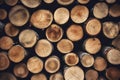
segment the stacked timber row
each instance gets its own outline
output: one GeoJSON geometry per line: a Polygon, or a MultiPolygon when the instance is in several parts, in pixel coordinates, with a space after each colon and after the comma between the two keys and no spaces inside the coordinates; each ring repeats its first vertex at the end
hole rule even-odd
{"type": "Polygon", "coordinates": [[[0,0],[0,80],[120,80],[120,0],[0,0]]]}

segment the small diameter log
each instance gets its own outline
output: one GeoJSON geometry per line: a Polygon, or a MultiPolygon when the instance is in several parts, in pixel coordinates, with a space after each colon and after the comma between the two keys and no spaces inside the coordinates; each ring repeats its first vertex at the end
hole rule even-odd
{"type": "Polygon", "coordinates": [[[63,31],[61,27],[60,26],[56,24],[52,24],[49,28],[47,28],[46,32],[46,36],[49,41],[53,42],[57,42],[61,39],[63,35],[63,31]]]}
{"type": "Polygon", "coordinates": [[[97,2],[93,8],[93,15],[97,18],[102,19],[106,17],[107,17],[108,13],[108,5],[104,2],[98,2],[98,4],[97,2]]]}
{"type": "Polygon", "coordinates": [[[97,80],[98,78],[98,72],[97,71],[93,69],[89,69],[85,74],[85,79],[88,80],[97,80]]]}
{"type": "Polygon", "coordinates": [[[48,28],[46,27],[50,26],[53,20],[53,16],[51,12],[49,10],[41,9],[42,10],[38,10],[33,13],[30,20],[31,24],[35,27],[41,29],[48,28]]]}
{"type": "Polygon", "coordinates": [[[49,73],[54,73],[58,71],[60,67],[60,61],[58,57],[56,56],[52,56],[48,58],[45,62],[45,70],[49,73]]]}
{"type": "Polygon", "coordinates": [[[82,26],[74,24],[72,25],[68,28],[66,33],[68,38],[72,41],[78,41],[82,39],[84,34],[83,31],[82,26]]]}
{"type": "Polygon", "coordinates": [[[76,0],[81,4],[86,4],[90,2],[90,0],[76,0]]]}
{"type": "Polygon", "coordinates": [[[16,26],[22,27],[24,25],[28,22],[29,18],[29,13],[27,9],[23,6],[21,5],[17,5],[15,6],[10,10],[9,14],[9,18],[10,22],[16,26]]]}
{"type": "Polygon", "coordinates": [[[25,57],[27,53],[25,49],[21,46],[20,45],[16,45],[12,47],[11,47],[9,51],[8,52],[8,56],[11,61],[17,63],[21,62],[25,57]]]}
{"type": "Polygon", "coordinates": [[[56,0],[43,0],[45,3],[50,4],[54,2],[56,0]]]}
{"type": "Polygon", "coordinates": [[[27,68],[26,64],[22,63],[18,63],[20,64],[15,65],[13,72],[14,72],[15,76],[22,78],[26,78],[27,77],[29,72],[27,68]]]}
{"type": "Polygon", "coordinates": [[[51,75],[50,76],[49,80],[64,80],[63,75],[60,73],[56,73],[51,75]]]}
{"type": "Polygon", "coordinates": [[[78,23],[82,23],[86,21],[89,15],[89,11],[87,7],[82,5],[77,5],[73,7],[71,11],[71,18],[73,22],[78,23]]]}
{"type": "Polygon", "coordinates": [[[83,66],[88,68],[89,67],[93,66],[94,62],[94,57],[91,55],[85,52],[80,52],[80,59],[81,63],[83,66]]]}
{"type": "Polygon", "coordinates": [[[19,0],[4,0],[7,5],[11,6],[15,6],[19,0]]]}
{"type": "Polygon", "coordinates": [[[120,69],[119,69],[115,67],[109,67],[106,71],[106,75],[107,79],[112,80],[120,80],[120,69]]]}
{"type": "Polygon", "coordinates": [[[105,47],[103,51],[103,52],[105,55],[109,63],[114,64],[112,65],[116,65],[120,64],[120,51],[112,47],[105,47]]]}
{"type": "Polygon", "coordinates": [[[7,11],[4,9],[0,9],[0,20],[3,20],[7,18],[7,11]]]}
{"type": "Polygon", "coordinates": [[[4,50],[9,50],[13,45],[14,44],[12,38],[11,38],[7,36],[4,36],[0,38],[0,48],[4,50]]]}
{"type": "Polygon", "coordinates": [[[73,66],[78,64],[79,60],[79,58],[77,54],[75,53],[69,53],[65,55],[64,58],[66,64],[70,66],[73,66]]]}
{"type": "Polygon", "coordinates": [[[92,54],[96,54],[100,51],[101,47],[101,41],[97,38],[89,38],[85,40],[83,44],[84,48],[88,53],[92,54]]]}
{"type": "Polygon", "coordinates": [[[40,74],[36,74],[32,76],[30,80],[47,80],[47,78],[45,74],[41,73],[40,74]]]}
{"type": "Polygon", "coordinates": [[[74,44],[72,43],[73,42],[67,39],[63,39],[61,40],[57,43],[57,47],[58,51],[64,54],[68,53],[72,51],[74,47],[74,44]]]}
{"type": "Polygon", "coordinates": [[[38,57],[34,56],[30,58],[29,58],[27,62],[27,66],[28,70],[32,73],[38,73],[42,71],[43,67],[43,61],[38,57]]]}
{"type": "Polygon", "coordinates": [[[41,57],[45,57],[49,56],[52,52],[53,48],[53,46],[49,41],[45,39],[40,39],[42,40],[39,40],[35,47],[35,51],[37,55],[41,57]]]}
{"type": "Polygon", "coordinates": [[[41,0],[21,0],[22,4],[26,6],[27,7],[31,8],[35,8],[39,6],[41,4],[41,0]]]}
{"type": "Polygon", "coordinates": [[[120,12],[119,8],[120,10],[120,5],[119,4],[115,4],[111,6],[109,10],[109,14],[113,17],[120,17],[120,12]]]}
{"type": "Polygon", "coordinates": [[[116,37],[119,33],[119,28],[118,24],[117,24],[113,22],[104,22],[103,25],[103,32],[106,37],[112,39],[116,37]]]}
{"type": "Polygon", "coordinates": [[[14,37],[18,35],[19,31],[18,27],[17,29],[16,26],[12,25],[14,24],[8,23],[6,24],[4,29],[6,34],[11,37],[14,37]]]}
{"type": "Polygon", "coordinates": [[[66,6],[71,4],[75,1],[73,0],[57,0],[57,2],[61,5],[66,5],[66,6]]]}
{"type": "Polygon", "coordinates": [[[6,52],[0,52],[0,71],[5,70],[9,67],[10,63],[10,61],[9,60],[6,52]]]}
{"type": "Polygon", "coordinates": [[[38,34],[33,30],[30,29],[26,29],[22,31],[19,36],[19,42],[26,48],[30,48],[34,46],[38,39],[38,34]]]}
{"type": "Polygon", "coordinates": [[[1,72],[0,75],[0,80],[17,80],[17,79],[12,73],[6,72],[1,72]]]}
{"type": "Polygon", "coordinates": [[[65,24],[69,19],[70,15],[69,14],[69,10],[68,9],[64,7],[59,7],[61,8],[57,8],[54,13],[54,19],[56,23],[61,24],[65,24]]]}
{"type": "Polygon", "coordinates": [[[64,71],[64,76],[65,80],[84,80],[84,73],[82,69],[80,67],[76,66],[72,66],[72,67],[65,68],[64,71]]]}
{"type": "Polygon", "coordinates": [[[116,2],[116,0],[106,0],[107,3],[112,4],[116,2]]]}
{"type": "Polygon", "coordinates": [[[94,64],[94,68],[98,71],[102,71],[106,69],[107,65],[107,64],[106,60],[102,57],[96,57],[95,60],[94,64]]]}
{"type": "Polygon", "coordinates": [[[100,21],[98,19],[92,18],[94,19],[89,20],[86,25],[85,29],[88,34],[92,36],[94,36],[100,33],[101,29],[102,26],[100,21]]]}
{"type": "Polygon", "coordinates": [[[120,50],[120,35],[119,35],[112,41],[112,45],[116,48],[120,50]]]}

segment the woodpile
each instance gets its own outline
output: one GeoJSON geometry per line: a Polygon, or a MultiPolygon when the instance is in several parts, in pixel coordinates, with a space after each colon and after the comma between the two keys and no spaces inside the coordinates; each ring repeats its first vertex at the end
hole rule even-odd
{"type": "Polygon", "coordinates": [[[0,0],[0,80],[120,80],[120,0],[0,0]]]}

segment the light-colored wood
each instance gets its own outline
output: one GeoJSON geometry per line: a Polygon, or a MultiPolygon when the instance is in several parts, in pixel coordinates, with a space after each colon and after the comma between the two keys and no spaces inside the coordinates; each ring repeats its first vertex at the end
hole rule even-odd
{"type": "Polygon", "coordinates": [[[26,78],[27,77],[29,72],[25,63],[18,63],[20,64],[16,64],[14,67],[13,71],[15,75],[16,76],[22,78],[26,78]]]}
{"type": "Polygon", "coordinates": [[[64,76],[65,80],[84,80],[84,72],[80,67],[76,66],[72,66],[72,67],[65,68],[64,72],[64,76]]]}
{"type": "Polygon", "coordinates": [[[116,48],[120,50],[120,35],[119,35],[112,41],[112,45],[116,48]]]}
{"type": "Polygon", "coordinates": [[[20,45],[16,45],[12,47],[11,47],[9,51],[8,52],[8,56],[11,61],[16,63],[20,62],[24,59],[26,54],[27,54],[26,50],[21,46],[20,45]]]}
{"type": "Polygon", "coordinates": [[[33,26],[37,28],[41,29],[48,28],[46,27],[50,26],[50,24],[51,24],[53,20],[53,16],[51,12],[49,10],[41,9],[36,11],[32,14],[30,21],[33,26]]]}
{"type": "Polygon", "coordinates": [[[77,41],[82,39],[84,34],[83,35],[83,31],[82,26],[74,24],[72,25],[68,28],[66,33],[68,38],[73,41],[77,41]]]}
{"type": "Polygon", "coordinates": [[[9,14],[9,18],[10,22],[16,26],[22,27],[24,25],[28,22],[29,18],[29,13],[27,9],[23,6],[21,5],[17,5],[15,6],[10,10],[9,14]]]}
{"type": "Polygon", "coordinates": [[[22,4],[26,6],[27,7],[31,8],[35,8],[39,6],[41,4],[41,0],[21,0],[22,4]]]}
{"type": "Polygon", "coordinates": [[[79,58],[77,54],[75,53],[69,53],[65,55],[64,58],[66,64],[70,66],[74,66],[78,64],[79,60],[79,58]]]}
{"type": "Polygon", "coordinates": [[[43,62],[39,57],[35,56],[34,56],[30,58],[29,58],[27,62],[27,66],[28,70],[32,73],[38,73],[42,71],[43,67],[43,62]]]}
{"type": "Polygon", "coordinates": [[[0,75],[0,80],[17,80],[17,79],[12,73],[6,72],[1,72],[0,75]]]}
{"type": "Polygon", "coordinates": [[[101,29],[102,26],[100,21],[98,19],[92,18],[94,19],[89,20],[87,23],[85,28],[87,33],[90,35],[94,36],[100,33],[101,29]]]}
{"type": "Polygon", "coordinates": [[[109,67],[106,71],[106,75],[107,79],[112,80],[119,80],[120,78],[120,69],[119,69],[116,67],[109,67]]]}
{"type": "Polygon", "coordinates": [[[103,32],[106,37],[112,39],[116,37],[119,33],[119,28],[118,24],[117,24],[113,22],[104,22],[103,25],[103,32]]]}
{"type": "Polygon", "coordinates": [[[54,2],[56,0],[43,0],[45,3],[50,4],[54,2]]]}
{"type": "Polygon", "coordinates": [[[109,12],[109,14],[113,17],[120,17],[120,12],[119,8],[120,10],[120,5],[116,4],[114,4],[114,5],[110,7],[109,12]]]}
{"type": "Polygon", "coordinates": [[[81,52],[80,55],[81,64],[85,67],[88,67],[86,68],[93,66],[94,62],[94,57],[91,55],[85,52],[81,52]]]}
{"type": "Polygon", "coordinates": [[[47,80],[47,78],[45,74],[41,73],[40,74],[36,74],[32,76],[30,80],[47,80]]]}
{"type": "Polygon", "coordinates": [[[81,4],[85,4],[89,3],[90,0],[76,0],[81,4]]]}
{"type": "Polygon", "coordinates": [[[84,45],[85,50],[89,53],[92,54],[96,54],[100,51],[101,47],[101,41],[97,38],[89,38],[85,40],[83,45],[84,45]]]}
{"type": "Polygon", "coordinates": [[[96,57],[95,60],[94,64],[94,68],[98,71],[102,71],[106,69],[107,65],[107,64],[106,60],[102,57],[96,57]]]}
{"type": "Polygon", "coordinates": [[[51,75],[50,76],[49,80],[64,80],[63,75],[60,73],[56,73],[51,75]]]}
{"type": "Polygon", "coordinates": [[[60,52],[65,54],[71,52],[73,50],[74,46],[74,44],[72,43],[73,42],[67,39],[64,39],[60,40],[57,44],[57,48],[60,52]]]}
{"type": "Polygon", "coordinates": [[[8,23],[6,24],[4,29],[6,34],[11,37],[14,37],[18,35],[19,31],[18,27],[17,29],[16,26],[12,25],[14,24],[8,23]]]}
{"type": "Polygon", "coordinates": [[[46,32],[46,36],[49,41],[53,42],[57,42],[61,39],[63,35],[63,31],[61,27],[60,26],[56,24],[52,24],[49,28],[47,28],[46,32]]]}
{"type": "Polygon", "coordinates": [[[7,11],[4,9],[0,9],[0,20],[3,20],[7,18],[7,11]]]}
{"type": "Polygon", "coordinates": [[[30,48],[34,46],[38,39],[38,35],[34,30],[30,29],[25,29],[22,31],[21,32],[19,36],[19,42],[26,48],[30,48]]]}
{"type": "Polygon", "coordinates": [[[98,79],[98,75],[99,76],[97,71],[93,69],[89,69],[86,73],[85,75],[85,79],[88,80],[97,80],[98,79]]]}
{"type": "Polygon", "coordinates": [[[54,13],[54,19],[56,23],[61,24],[65,24],[69,19],[70,15],[69,14],[69,10],[68,9],[64,7],[59,7],[61,8],[57,8],[54,13]]]}
{"type": "Polygon", "coordinates": [[[71,18],[73,22],[78,23],[82,23],[86,21],[89,15],[89,11],[87,7],[82,5],[77,5],[73,7],[71,11],[71,18]]]}
{"type": "Polygon", "coordinates": [[[11,6],[15,6],[17,4],[18,0],[4,0],[7,5],[11,6]]]}
{"type": "Polygon", "coordinates": [[[57,2],[61,5],[66,5],[66,6],[71,4],[75,1],[73,0],[57,0],[57,2]]]}
{"type": "Polygon", "coordinates": [[[107,3],[112,4],[116,2],[116,0],[106,0],[107,3]]]}
{"type": "Polygon", "coordinates": [[[95,4],[93,8],[93,15],[97,18],[102,19],[106,17],[107,17],[108,13],[108,5],[104,2],[99,2],[95,4]]]}
{"type": "Polygon", "coordinates": [[[35,47],[35,51],[37,55],[41,57],[45,57],[49,56],[52,52],[53,48],[53,46],[49,41],[45,39],[41,39],[41,41],[40,39],[35,47]]]}
{"type": "Polygon", "coordinates": [[[0,48],[4,50],[8,50],[12,47],[14,43],[12,39],[13,38],[11,38],[7,36],[4,36],[0,38],[0,48]]]}
{"type": "Polygon", "coordinates": [[[52,56],[48,58],[45,62],[45,70],[49,73],[54,73],[58,71],[60,67],[60,61],[58,57],[56,56],[52,56]]]}
{"type": "Polygon", "coordinates": [[[5,70],[10,66],[10,61],[9,60],[6,52],[0,52],[0,71],[5,70]]]}

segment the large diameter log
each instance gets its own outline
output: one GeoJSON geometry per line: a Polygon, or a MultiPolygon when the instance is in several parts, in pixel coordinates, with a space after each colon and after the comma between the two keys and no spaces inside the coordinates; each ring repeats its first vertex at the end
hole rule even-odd
{"type": "Polygon", "coordinates": [[[34,46],[38,39],[38,35],[34,30],[30,29],[26,29],[22,31],[21,32],[19,36],[19,42],[26,48],[30,48],[34,46]]]}
{"type": "Polygon", "coordinates": [[[9,18],[10,22],[16,26],[22,27],[24,25],[28,22],[29,18],[29,13],[27,9],[23,6],[21,5],[17,5],[15,6],[10,10],[9,14],[9,18]]]}
{"type": "Polygon", "coordinates": [[[68,22],[69,16],[70,18],[69,11],[68,9],[64,7],[59,7],[61,8],[57,8],[54,13],[54,19],[56,23],[61,24],[66,24],[64,23],[68,22]]]}
{"type": "Polygon", "coordinates": [[[112,39],[116,37],[119,33],[119,28],[118,24],[117,24],[113,22],[104,22],[103,25],[103,32],[106,37],[112,39]]]}
{"type": "Polygon", "coordinates": [[[71,18],[73,22],[78,23],[82,23],[86,21],[89,15],[89,11],[87,7],[82,5],[77,5],[73,7],[71,11],[71,18]]]}
{"type": "Polygon", "coordinates": [[[66,33],[68,38],[72,41],[78,41],[82,39],[84,34],[83,31],[82,26],[74,24],[73,24],[69,27],[68,28],[66,33]]]}
{"type": "Polygon", "coordinates": [[[9,60],[6,52],[0,52],[0,71],[5,70],[9,67],[10,63],[10,61],[9,60]]]}
{"type": "Polygon", "coordinates": [[[35,47],[35,51],[37,55],[41,57],[45,57],[49,56],[52,52],[53,48],[53,46],[49,41],[45,39],[40,39],[42,40],[39,40],[35,47]]]}
{"type": "Polygon", "coordinates": [[[22,78],[26,78],[27,77],[29,72],[27,68],[26,64],[22,63],[20,63],[16,65],[15,66],[13,70],[13,71],[15,75],[16,76],[22,78]]]}
{"type": "Polygon", "coordinates": [[[73,0],[57,0],[58,3],[62,5],[69,5],[73,3],[75,1],[73,0]]]}
{"type": "Polygon", "coordinates": [[[119,35],[112,41],[112,45],[116,48],[120,50],[120,35],[119,35]]]}
{"type": "Polygon", "coordinates": [[[41,4],[41,0],[21,0],[21,1],[23,4],[24,5],[27,7],[31,8],[35,8],[39,6],[41,4]]]}
{"type": "Polygon", "coordinates": [[[9,51],[8,52],[8,56],[11,61],[17,63],[22,61],[25,57],[27,53],[25,49],[21,46],[20,45],[16,45],[12,47],[11,47],[9,51]]]}
{"type": "Polygon", "coordinates": [[[79,58],[77,54],[75,53],[69,53],[65,55],[64,58],[66,64],[70,66],[74,66],[78,64],[79,60],[79,58]]]}
{"type": "Polygon", "coordinates": [[[28,70],[32,73],[38,73],[42,71],[43,67],[43,61],[38,57],[34,56],[30,58],[29,58],[27,62],[27,66],[28,70]]]}
{"type": "Polygon", "coordinates": [[[63,39],[61,40],[57,43],[57,47],[58,51],[64,54],[68,53],[72,51],[74,47],[74,44],[72,43],[73,42],[67,39],[63,39]]]}
{"type": "Polygon", "coordinates": [[[93,15],[97,18],[102,19],[106,17],[107,17],[108,13],[108,5],[104,2],[98,2],[100,3],[96,3],[93,8],[93,15]]]}
{"type": "Polygon", "coordinates": [[[46,36],[49,41],[53,42],[57,42],[61,39],[63,35],[63,31],[61,27],[60,26],[56,24],[52,24],[51,26],[47,28],[46,32],[46,36]]]}
{"type": "Polygon", "coordinates": [[[7,5],[12,6],[16,5],[19,0],[4,0],[7,5]]]}
{"type": "Polygon", "coordinates": [[[0,9],[0,20],[2,20],[6,19],[7,15],[7,11],[4,9],[0,9]]]}
{"type": "Polygon", "coordinates": [[[30,21],[33,26],[37,28],[41,29],[48,28],[46,27],[50,26],[50,24],[51,24],[53,20],[53,16],[51,12],[49,10],[41,9],[36,11],[32,14],[30,21]]]}
{"type": "Polygon", "coordinates": [[[56,73],[51,75],[50,76],[49,80],[64,80],[63,75],[60,73],[56,73]]]}
{"type": "Polygon", "coordinates": [[[116,65],[120,64],[120,51],[112,47],[105,47],[103,51],[103,52],[105,55],[109,63],[114,64],[112,65],[116,65]]]}
{"type": "Polygon", "coordinates": [[[14,44],[12,38],[11,38],[7,36],[4,36],[0,38],[0,48],[4,50],[9,50],[13,45],[14,44]]]}
{"type": "Polygon", "coordinates": [[[32,76],[30,80],[48,80],[46,75],[42,73],[33,75],[32,76]]]}
{"type": "Polygon", "coordinates": [[[60,67],[60,61],[58,57],[56,56],[52,56],[48,58],[45,62],[45,70],[49,73],[54,73],[58,71],[60,67]]]}
{"type": "Polygon", "coordinates": [[[73,67],[69,67],[64,69],[64,76],[65,80],[84,80],[84,71],[78,66],[71,66],[73,67]]]}

